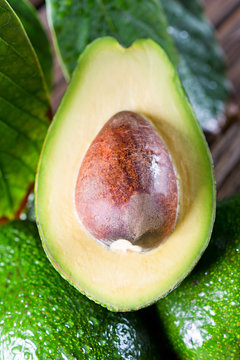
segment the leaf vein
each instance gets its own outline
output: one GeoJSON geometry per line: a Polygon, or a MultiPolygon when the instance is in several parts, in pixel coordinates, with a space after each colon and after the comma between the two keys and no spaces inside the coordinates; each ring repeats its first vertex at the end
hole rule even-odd
{"type": "Polygon", "coordinates": [[[3,167],[0,161],[0,172],[3,182],[4,188],[5,186],[5,191],[1,192],[4,194],[6,194],[6,196],[9,206],[12,212],[13,210],[13,201],[10,190],[8,183],[6,179],[5,173],[3,169],[3,167]]]}
{"type": "Polygon", "coordinates": [[[45,121],[38,117],[33,114],[32,114],[16,105],[14,103],[10,103],[7,99],[2,96],[0,96],[0,100],[1,99],[7,103],[10,107],[13,107],[19,111],[25,114],[38,122],[42,124],[47,128],[48,128],[48,124],[47,121],[45,121]]]}
{"type": "Polygon", "coordinates": [[[0,123],[2,123],[6,125],[8,127],[14,131],[18,134],[25,138],[27,141],[31,143],[37,153],[39,154],[39,149],[37,147],[36,143],[29,137],[24,133],[20,131],[16,128],[3,119],[1,117],[0,119],[0,123]]]}
{"type": "Polygon", "coordinates": [[[26,168],[29,172],[29,173],[34,174],[35,174],[35,170],[30,167],[23,159],[17,156],[6,151],[4,151],[0,150],[0,153],[3,154],[4,154],[16,160],[26,168]]]}
{"type": "Polygon", "coordinates": [[[34,97],[35,101],[39,102],[39,103],[44,105],[45,107],[48,105],[35,96],[32,95],[29,91],[25,89],[4,73],[1,70],[0,72],[0,76],[8,81],[13,84],[20,89],[26,94],[31,95],[29,96],[34,97]]]}

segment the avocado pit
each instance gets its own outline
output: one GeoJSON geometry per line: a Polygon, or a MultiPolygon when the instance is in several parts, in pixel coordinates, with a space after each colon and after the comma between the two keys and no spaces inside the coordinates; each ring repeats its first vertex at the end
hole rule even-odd
{"type": "Polygon", "coordinates": [[[84,157],[78,174],[75,191],[75,204],[78,216],[86,230],[97,240],[108,246],[112,243],[123,239],[128,241],[132,244],[137,244],[144,234],[156,232],[159,241],[170,235],[176,224],[178,205],[178,190],[177,181],[171,157],[166,146],[149,120],[139,114],[129,111],[121,111],[113,116],[103,127],[89,147],[84,157]]]}

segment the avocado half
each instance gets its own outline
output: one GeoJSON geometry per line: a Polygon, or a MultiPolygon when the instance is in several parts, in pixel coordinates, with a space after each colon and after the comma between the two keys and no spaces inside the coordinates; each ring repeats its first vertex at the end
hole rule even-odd
{"type": "Polygon", "coordinates": [[[181,282],[197,262],[207,245],[211,234],[215,215],[215,185],[211,157],[203,134],[182,88],[176,71],[161,47],[150,39],[138,40],[129,48],[124,48],[113,38],[107,37],[96,40],[88,46],[81,56],[70,84],[48,132],[41,155],[35,187],[37,223],[45,251],[51,262],[61,275],[84,294],[111,310],[120,311],[134,310],[149,305],[164,296],[181,282]],[[178,214],[175,227],[171,234],[156,244],[157,233],[150,233],[145,236],[147,243],[156,245],[146,251],[134,251],[134,248],[114,249],[104,246],[87,231],[79,219],[75,203],[75,189],[80,167],[88,148],[99,132],[110,118],[121,111],[130,111],[144,116],[149,119],[166,146],[172,159],[178,184],[178,214]]]}

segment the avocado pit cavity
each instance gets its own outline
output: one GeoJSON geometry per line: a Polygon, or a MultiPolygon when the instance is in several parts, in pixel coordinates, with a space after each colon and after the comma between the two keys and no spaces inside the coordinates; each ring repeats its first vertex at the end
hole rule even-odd
{"type": "MultiPolygon", "coordinates": [[[[168,149],[149,120],[139,114],[129,111],[123,111],[116,114],[105,124],[89,147],[80,167],[75,190],[75,204],[78,216],[86,230],[97,240],[108,246],[115,242],[123,239],[137,245],[142,237],[146,234],[156,232],[159,241],[170,235],[176,224],[178,204],[178,187],[173,164],[168,149]]],[[[141,241],[140,245],[144,247],[144,241],[141,241]]]]}

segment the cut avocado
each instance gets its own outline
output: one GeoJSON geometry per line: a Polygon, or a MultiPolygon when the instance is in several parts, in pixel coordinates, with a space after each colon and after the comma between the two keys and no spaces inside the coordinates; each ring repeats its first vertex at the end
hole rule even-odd
{"type": "Polygon", "coordinates": [[[66,282],[61,277],[53,268],[44,254],[35,224],[28,221],[13,221],[0,227],[0,257],[1,261],[0,268],[0,312],[1,326],[0,349],[0,359],[5,360],[21,359],[42,360],[127,360],[157,360],[161,358],[153,341],[149,336],[142,322],[138,313],[131,313],[123,314],[111,312],[89,300],[66,282]]]}
{"type": "MultiPolygon", "coordinates": [[[[212,164],[209,151],[199,125],[182,89],[176,72],[163,50],[152,40],[137,40],[130,48],[123,48],[114,38],[106,37],[92,42],[81,56],[71,82],[49,130],[41,156],[35,188],[36,198],[36,212],[39,230],[45,251],[55,267],[71,284],[91,298],[112,310],[121,311],[137,309],[148,305],[165,295],[179,283],[193,267],[200,257],[207,245],[211,234],[215,212],[215,188],[212,164]],[[108,120],[124,111],[131,112],[145,118],[154,133],[158,134],[171,159],[177,183],[177,220],[164,238],[153,227],[139,239],[135,236],[132,243],[127,239],[114,239],[113,246],[108,246],[107,242],[95,238],[91,232],[83,223],[76,205],[76,188],[82,164],[108,120]]],[[[151,167],[155,167],[154,154],[150,157],[151,167]]],[[[138,189],[137,195],[146,194],[146,190],[138,189]]],[[[137,202],[134,209],[138,209],[142,202],[137,202]]],[[[146,219],[143,206],[143,224],[146,219]]],[[[140,178],[142,165],[140,164],[139,176],[140,178]]],[[[154,204],[150,203],[149,207],[153,208],[154,204]]],[[[156,171],[154,176],[159,177],[156,171]]]]}
{"type": "Polygon", "coordinates": [[[216,220],[212,237],[208,248],[192,273],[178,288],[164,299],[159,301],[157,306],[164,329],[174,349],[178,354],[178,359],[189,360],[206,360],[219,359],[239,360],[240,352],[240,294],[239,290],[240,280],[239,264],[240,244],[240,193],[219,203],[217,207],[216,220]]]}

